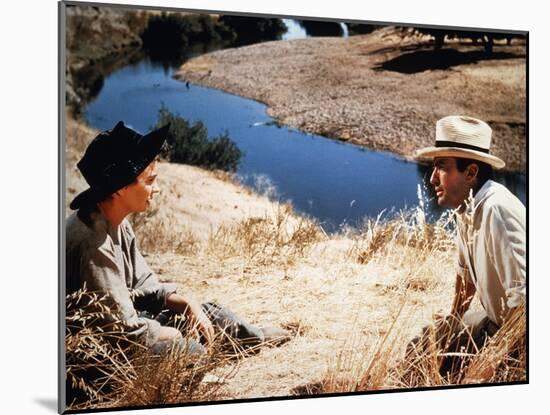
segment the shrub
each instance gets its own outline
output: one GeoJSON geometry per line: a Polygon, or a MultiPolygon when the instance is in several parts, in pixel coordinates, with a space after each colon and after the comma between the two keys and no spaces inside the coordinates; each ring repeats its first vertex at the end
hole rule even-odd
{"type": "Polygon", "coordinates": [[[383,27],[384,26],[377,25],[358,23],[346,23],[348,30],[349,36],[363,34],[367,34],[379,29],[383,27]]]}
{"type": "Polygon", "coordinates": [[[215,40],[228,39],[233,39],[234,35],[227,27],[217,21],[209,15],[201,14],[188,14],[184,15],[176,13],[163,13],[159,15],[152,15],[149,19],[147,26],[141,35],[144,49],[152,55],[162,57],[169,57],[182,55],[191,42],[207,42],[215,40]]]}
{"type": "Polygon", "coordinates": [[[219,22],[227,27],[236,35],[237,41],[241,42],[265,40],[272,40],[279,39],[281,34],[285,33],[287,29],[286,25],[279,19],[260,18],[243,16],[233,16],[225,15],[220,17],[219,22]]]}
{"type": "Polygon", "coordinates": [[[159,111],[159,116],[155,129],[170,122],[170,127],[167,140],[168,144],[168,148],[162,153],[164,157],[173,162],[201,166],[210,169],[218,169],[228,171],[234,171],[237,169],[242,153],[238,147],[230,138],[227,132],[213,139],[208,139],[207,134],[207,129],[201,121],[191,124],[186,120],[177,114],[172,114],[163,104],[159,111]]]}
{"type": "Polygon", "coordinates": [[[298,20],[299,24],[305,29],[306,33],[310,36],[334,36],[338,37],[342,36],[344,32],[340,23],[336,22],[319,21],[309,20],[298,20]]]}

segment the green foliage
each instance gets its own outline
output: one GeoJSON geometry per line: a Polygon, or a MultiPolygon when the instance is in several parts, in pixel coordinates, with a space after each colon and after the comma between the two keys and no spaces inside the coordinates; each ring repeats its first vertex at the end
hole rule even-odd
{"type": "Polygon", "coordinates": [[[211,16],[204,14],[193,14],[163,13],[159,15],[153,15],[149,18],[147,26],[141,35],[144,48],[155,55],[162,56],[171,56],[183,54],[185,49],[194,42],[206,42],[226,39],[230,40],[234,38],[234,34],[227,27],[211,16]]]}
{"type": "Polygon", "coordinates": [[[279,39],[287,29],[285,25],[281,19],[274,19],[224,15],[219,18],[205,14],[162,13],[158,15],[153,15],[149,18],[147,26],[141,35],[143,46],[152,58],[167,59],[185,55],[186,51],[195,43],[203,43],[224,41],[225,42],[235,42],[234,45],[248,44],[262,41],[279,39]]]}
{"type": "Polygon", "coordinates": [[[252,41],[271,40],[279,39],[282,34],[286,32],[287,28],[281,19],[244,16],[237,16],[225,15],[220,17],[219,22],[227,27],[236,35],[237,41],[242,42],[252,41]]]}
{"type": "Polygon", "coordinates": [[[332,36],[339,37],[343,35],[343,30],[341,25],[337,22],[324,21],[308,20],[298,20],[298,22],[304,29],[309,36],[332,36]]]}
{"type": "Polygon", "coordinates": [[[237,169],[242,153],[236,144],[230,138],[228,132],[226,132],[217,137],[209,140],[207,134],[207,129],[201,121],[192,124],[177,114],[173,114],[163,104],[159,111],[159,116],[155,129],[170,123],[170,127],[167,140],[168,144],[168,148],[162,153],[164,157],[173,162],[201,166],[210,169],[218,169],[228,171],[234,171],[237,169]]]}
{"type": "Polygon", "coordinates": [[[377,25],[358,23],[346,23],[348,28],[348,32],[350,36],[370,33],[383,27],[384,26],[377,25]]]}

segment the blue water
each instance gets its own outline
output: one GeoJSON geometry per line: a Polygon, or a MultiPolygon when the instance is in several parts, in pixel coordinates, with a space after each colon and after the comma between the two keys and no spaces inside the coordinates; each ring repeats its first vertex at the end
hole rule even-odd
{"type": "MultiPolygon", "coordinates": [[[[272,183],[277,190],[277,198],[291,201],[297,209],[318,219],[329,232],[344,223],[355,224],[364,216],[376,216],[384,209],[410,207],[418,205],[417,186],[422,183],[427,170],[414,163],[406,162],[388,153],[372,151],[356,146],[276,125],[266,113],[266,106],[260,103],[216,90],[174,80],[172,76],[173,70],[145,60],[137,64],[125,67],[106,78],[102,89],[94,101],[87,106],[85,114],[89,124],[100,130],[110,129],[120,120],[143,134],[148,132],[155,123],[162,103],[172,111],[191,121],[201,120],[208,128],[209,137],[217,136],[226,131],[244,153],[237,171],[246,185],[254,186],[260,181],[272,183]]],[[[499,181],[504,182],[525,204],[525,175],[514,174],[500,177],[499,181]]],[[[439,212],[433,202],[429,209],[435,213],[439,212]]]]}

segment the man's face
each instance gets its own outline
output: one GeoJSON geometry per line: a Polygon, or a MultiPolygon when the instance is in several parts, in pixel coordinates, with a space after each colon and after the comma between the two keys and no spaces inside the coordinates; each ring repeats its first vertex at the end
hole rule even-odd
{"type": "Polygon", "coordinates": [[[129,212],[142,212],[146,210],[155,194],[159,192],[159,189],[156,183],[157,171],[157,162],[153,161],[137,178],[136,181],[121,189],[117,193],[120,201],[129,212]]]}
{"type": "Polygon", "coordinates": [[[433,169],[430,181],[436,192],[437,202],[439,206],[449,208],[456,209],[468,198],[470,190],[472,186],[472,181],[469,175],[468,167],[464,172],[460,172],[457,168],[455,159],[451,157],[438,157],[433,159],[433,169]]]}

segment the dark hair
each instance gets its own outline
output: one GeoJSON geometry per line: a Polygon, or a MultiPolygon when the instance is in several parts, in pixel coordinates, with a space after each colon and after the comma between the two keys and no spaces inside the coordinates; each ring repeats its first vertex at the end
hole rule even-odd
{"type": "Polygon", "coordinates": [[[477,164],[478,166],[477,183],[474,189],[474,194],[489,180],[494,179],[494,174],[492,166],[484,162],[475,159],[463,158],[455,157],[457,170],[460,172],[464,172],[467,167],[471,164],[477,164]]]}

